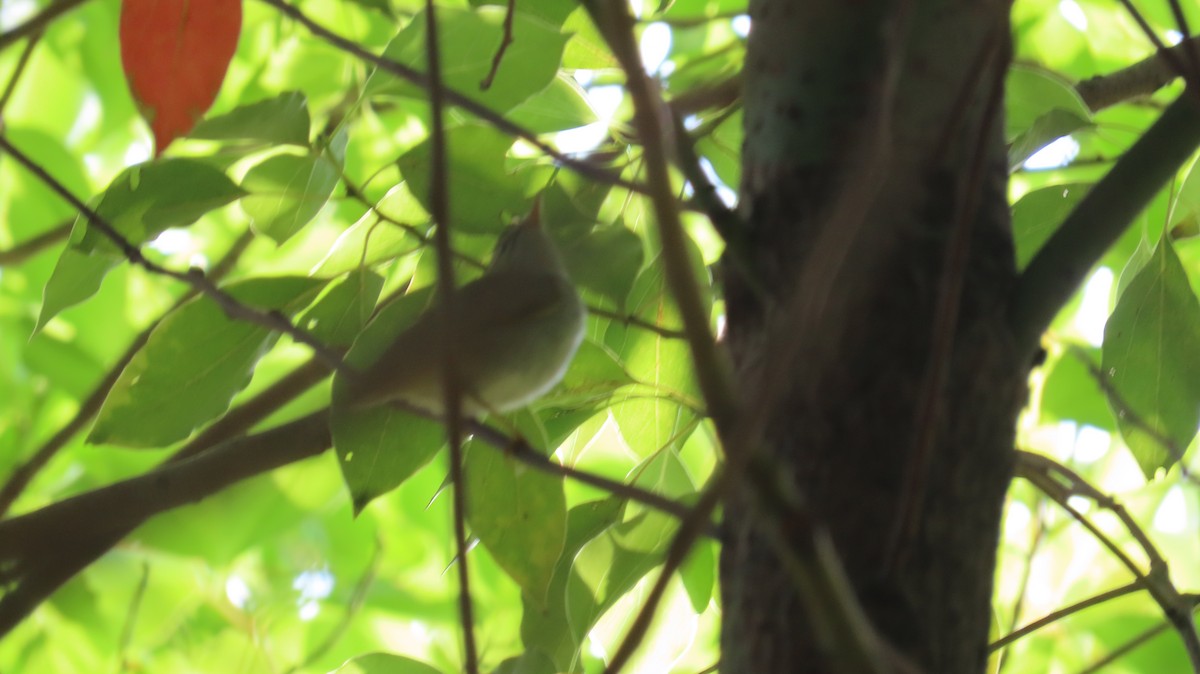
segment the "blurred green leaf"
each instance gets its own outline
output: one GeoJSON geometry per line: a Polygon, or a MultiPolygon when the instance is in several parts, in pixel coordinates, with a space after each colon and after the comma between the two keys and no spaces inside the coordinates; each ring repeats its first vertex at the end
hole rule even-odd
{"type": "MultiPolygon", "coordinates": [[[[489,127],[480,125],[467,125],[448,130],[446,137],[448,191],[451,199],[450,214],[454,230],[469,233],[497,233],[506,223],[504,217],[525,214],[531,202],[527,186],[529,175],[515,173],[506,166],[506,156],[512,144],[511,138],[489,127]]],[[[411,192],[428,213],[431,181],[430,168],[432,144],[427,140],[406,153],[397,162],[411,192]]]]}
{"type": "Polygon", "coordinates": [[[331,346],[347,346],[352,342],[372,314],[384,281],[383,277],[365,268],[351,272],[328,288],[312,307],[299,317],[296,324],[324,344],[331,346]]]}
{"type": "Polygon", "coordinates": [[[1054,361],[1043,386],[1041,398],[1041,413],[1053,418],[1074,421],[1082,425],[1088,425],[1111,431],[1116,431],[1116,422],[1097,377],[1100,373],[1100,350],[1074,345],[1068,345],[1066,351],[1054,361]],[[1089,364],[1095,367],[1094,373],[1089,364]]]}
{"type": "Polygon", "coordinates": [[[503,455],[501,451],[472,441],[467,448],[464,464],[467,500],[467,519],[474,533],[496,561],[536,604],[544,604],[554,568],[563,550],[567,524],[567,513],[562,478],[532,469],[503,455]]]}
{"type": "MultiPolygon", "coordinates": [[[[132,447],[162,447],[187,437],[195,428],[225,412],[235,394],[247,385],[256,362],[277,337],[267,328],[244,321],[229,319],[213,300],[199,296],[165,317],[152,332],[148,341],[121,374],[100,411],[88,441],[132,447]]],[[[261,309],[295,312],[308,304],[324,282],[318,279],[282,277],[253,279],[229,286],[226,291],[239,302],[261,309]]]]}
{"type": "Polygon", "coordinates": [[[512,109],[506,117],[513,122],[535,133],[548,133],[581,127],[597,121],[598,117],[588,101],[585,93],[574,79],[561,73],[549,83],[549,85],[512,109]]]}
{"type": "MultiPolygon", "coordinates": [[[[343,478],[350,491],[355,514],[359,514],[371,500],[397,487],[434,457],[445,441],[444,431],[439,423],[386,405],[357,410],[344,404],[344,377],[339,373],[335,378],[331,419],[331,431],[343,478]]],[[[386,305],[359,336],[346,356],[346,362],[353,367],[370,367],[396,336],[415,320],[428,305],[430,293],[425,289],[402,297],[386,305]]]]}
{"type": "Polygon", "coordinates": [[[1070,183],[1046,187],[1031,191],[1020,198],[1012,207],[1012,226],[1016,247],[1018,269],[1024,269],[1042,246],[1058,228],[1066,217],[1091,187],[1091,183],[1070,183]]]}
{"type": "MultiPolygon", "coordinates": [[[[441,35],[442,71],[445,85],[499,113],[504,113],[550,84],[556,74],[568,36],[561,34],[558,28],[518,9],[513,18],[512,43],[505,52],[490,87],[481,91],[481,84],[491,71],[494,58],[503,38],[506,9],[499,7],[482,7],[473,11],[441,6],[437,15],[441,35]]],[[[422,72],[426,71],[424,38],[426,21],[423,11],[418,13],[385,49],[383,56],[422,72]]],[[[393,95],[425,99],[424,90],[383,71],[376,71],[368,78],[364,96],[393,95]]]]}
{"type": "Polygon", "coordinates": [[[1117,417],[1118,427],[1146,476],[1152,479],[1160,468],[1168,468],[1180,459],[1183,451],[1195,436],[1200,418],[1200,359],[1196,356],[1200,341],[1200,307],[1170,242],[1163,237],[1151,258],[1132,280],[1120,298],[1105,328],[1102,369],[1108,378],[1109,402],[1117,417]]]}
{"type": "Polygon", "coordinates": [[[337,670],[338,674],[442,674],[441,671],[425,663],[402,656],[386,653],[372,653],[354,657],[337,670]]]}
{"type": "Polygon", "coordinates": [[[247,140],[273,144],[287,144],[305,146],[309,143],[310,121],[306,96],[299,92],[289,91],[272,98],[244,105],[222,115],[200,121],[187,136],[192,138],[223,141],[236,140],[247,140]]]}
{"type": "Polygon", "coordinates": [[[250,169],[243,179],[242,185],[250,194],[242,200],[242,207],[250,218],[255,229],[282,244],[308,224],[326,204],[340,179],[346,144],[346,135],[340,132],[326,149],[302,156],[286,154],[272,156],[250,169]]]}

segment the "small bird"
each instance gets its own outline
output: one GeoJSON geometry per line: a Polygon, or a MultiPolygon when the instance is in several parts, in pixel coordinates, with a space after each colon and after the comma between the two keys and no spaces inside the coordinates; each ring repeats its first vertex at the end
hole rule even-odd
{"type": "MultiPolygon", "coordinates": [[[[462,386],[462,411],[470,417],[510,411],[527,405],[560,382],[583,337],[586,311],[556,248],[541,226],[539,203],[527,217],[504,232],[498,240],[490,265],[482,276],[458,289],[453,297],[459,322],[453,357],[462,386]]],[[[343,399],[351,408],[360,409],[400,401],[440,415],[444,410],[444,364],[441,346],[447,342],[445,307],[437,303],[397,336],[372,365],[360,371],[358,376],[345,378],[343,399]]]]}

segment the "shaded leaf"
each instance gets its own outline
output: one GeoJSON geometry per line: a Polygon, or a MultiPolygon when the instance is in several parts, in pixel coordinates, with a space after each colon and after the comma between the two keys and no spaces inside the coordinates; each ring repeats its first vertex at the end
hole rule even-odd
{"type": "MultiPolygon", "coordinates": [[[[343,478],[350,491],[355,514],[359,513],[373,499],[397,487],[434,457],[446,440],[441,424],[387,405],[356,410],[345,405],[345,376],[339,373],[335,376],[331,417],[331,431],[343,478]]],[[[386,306],[360,335],[346,356],[347,365],[360,368],[370,366],[401,332],[416,319],[428,304],[430,293],[427,289],[402,297],[386,306]]],[[[427,357],[415,353],[413,357],[427,357]]]]}
{"type": "Polygon", "coordinates": [[[133,94],[153,131],[157,153],[161,153],[174,139],[187,133],[214,101],[236,48],[241,28],[241,0],[207,0],[203,3],[184,0],[123,0],[120,25],[121,60],[133,94]]]}
{"type": "Polygon", "coordinates": [[[351,343],[371,316],[384,282],[384,278],[365,268],[348,273],[346,277],[335,283],[297,320],[296,324],[326,345],[333,346],[345,346],[351,343]]]}
{"type": "MultiPolygon", "coordinates": [[[[213,300],[200,296],[165,317],[156,327],[146,343],[121,374],[104,403],[88,441],[134,447],[162,447],[187,437],[195,428],[225,412],[235,394],[247,385],[256,363],[278,336],[261,326],[228,318],[213,300]]],[[[309,278],[281,277],[248,280],[228,287],[227,292],[242,303],[258,308],[294,312],[309,302],[324,281],[309,278]]]]}
{"type": "Polygon", "coordinates": [[[467,500],[467,519],[474,533],[496,561],[536,604],[544,604],[555,566],[563,550],[567,523],[567,513],[562,478],[529,468],[504,455],[499,451],[473,442],[468,445],[464,462],[467,500]]]}
{"type": "Polygon", "coordinates": [[[441,671],[423,662],[406,657],[389,653],[370,653],[352,658],[335,671],[339,674],[442,674],[441,671]]]}
{"type": "MultiPolygon", "coordinates": [[[[483,7],[475,10],[441,7],[437,14],[441,40],[442,70],[445,85],[497,112],[505,112],[551,83],[557,73],[568,36],[561,34],[558,28],[518,9],[513,18],[512,43],[506,51],[491,86],[485,90],[480,90],[480,84],[491,70],[495,54],[503,38],[506,9],[498,7],[483,7]]],[[[423,11],[418,13],[385,49],[383,56],[420,71],[425,72],[425,17],[423,11]]],[[[364,92],[364,96],[395,95],[426,99],[425,90],[383,71],[376,71],[371,75],[364,92]]]]}
{"type": "MultiPolygon", "coordinates": [[[[167,158],[131,167],[120,173],[105,191],[93,199],[95,212],[131,244],[138,247],[167,228],[190,225],[207,213],[231,202],[245,193],[221,171],[195,159],[167,158]]],[[[107,272],[124,261],[124,255],[108,236],[90,224],[86,216],[80,215],[75,222],[68,246],[61,255],[43,293],[43,302],[35,333],[59,312],[92,296],[99,288],[107,272]]]]}
{"type": "Polygon", "coordinates": [[[285,154],[272,156],[249,170],[243,179],[243,187],[250,193],[241,203],[256,231],[266,234],[278,243],[284,243],[310,222],[325,205],[340,179],[346,139],[344,133],[337,136],[326,150],[303,156],[285,154]]]}
{"type": "Polygon", "coordinates": [[[1055,185],[1031,191],[1020,198],[1012,207],[1012,225],[1015,243],[1018,269],[1024,269],[1044,244],[1063,222],[1066,217],[1091,187],[1091,183],[1070,183],[1059,185],[1055,185]]]}
{"type": "MultiPolygon", "coordinates": [[[[528,210],[530,200],[527,196],[528,174],[515,174],[506,167],[505,158],[513,140],[488,126],[466,125],[449,130],[446,135],[448,189],[451,199],[450,214],[455,230],[472,233],[494,233],[503,228],[505,215],[521,214],[528,210]]],[[[412,193],[425,209],[429,212],[431,142],[427,140],[402,156],[397,163],[412,193]]]]}
{"type": "Polygon", "coordinates": [[[290,91],[272,98],[244,105],[222,115],[201,121],[188,135],[192,138],[223,141],[236,140],[248,140],[271,144],[289,144],[303,146],[308,144],[311,124],[306,97],[301,92],[290,91]]]}
{"type": "Polygon", "coordinates": [[[1200,418],[1200,359],[1196,355],[1200,341],[1200,307],[1170,242],[1164,236],[1152,257],[1135,276],[1119,299],[1105,329],[1102,369],[1109,379],[1109,402],[1116,414],[1119,429],[1146,476],[1152,478],[1159,469],[1172,467],[1195,435],[1200,418]]]}

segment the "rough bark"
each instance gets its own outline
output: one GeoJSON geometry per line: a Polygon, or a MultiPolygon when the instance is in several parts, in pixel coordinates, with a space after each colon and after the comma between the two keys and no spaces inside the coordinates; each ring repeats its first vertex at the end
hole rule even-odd
{"type": "MultiPolygon", "coordinates": [[[[1004,312],[1015,277],[1006,198],[1001,102],[995,83],[1008,56],[1007,5],[953,0],[843,2],[839,0],[752,0],[753,25],[745,72],[745,143],[741,208],[752,258],[771,297],[755,296],[728,266],[729,342],[749,404],[770,406],[764,451],[774,466],[794,481],[816,520],[829,530],[860,601],[879,634],[926,671],[960,674],[985,670],[992,581],[1002,502],[1011,474],[1013,435],[1027,368],[1013,347],[1004,312]],[[923,437],[930,437],[928,470],[914,499],[906,477],[923,437]],[[916,529],[904,530],[896,514],[919,503],[916,529]],[[756,400],[777,376],[786,380],[782,395],[756,400]],[[966,256],[961,279],[952,270],[956,240],[966,256]],[[949,305],[958,309],[950,328],[935,326],[949,305]],[[889,556],[889,537],[902,530],[897,556],[889,556]],[[924,411],[931,378],[935,413],[924,411]],[[947,305],[947,284],[962,292],[947,305]],[[940,350],[938,337],[952,336],[940,350]]],[[[740,673],[831,671],[812,638],[811,619],[761,534],[764,514],[753,502],[752,487],[731,494],[724,515],[729,536],[721,556],[724,609],[722,672],[740,673]]]]}

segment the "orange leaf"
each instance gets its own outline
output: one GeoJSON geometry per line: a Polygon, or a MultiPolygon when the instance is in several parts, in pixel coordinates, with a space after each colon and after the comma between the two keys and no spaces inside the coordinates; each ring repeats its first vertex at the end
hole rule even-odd
{"type": "Polygon", "coordinates": [[[236,48],[241,24],[241,0],[123,0],[120,21],[120,40],[122,64],[133,95],[154,133],[157,156],[175,139],[189,132],[214,101],[236,48]]]}

